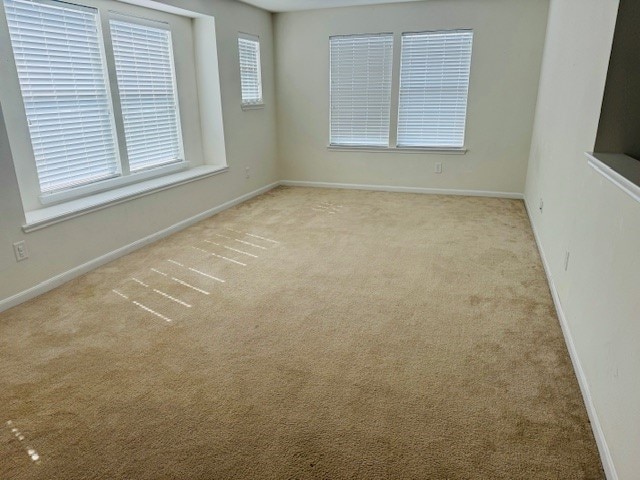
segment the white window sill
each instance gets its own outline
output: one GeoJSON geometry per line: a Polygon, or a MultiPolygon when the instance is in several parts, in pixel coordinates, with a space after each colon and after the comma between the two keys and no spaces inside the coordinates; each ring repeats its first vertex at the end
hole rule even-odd
{"type": "Polygon", "coordinates": [[[440,148],[432,147],[386,147],[364,146],[334,145],[331,144],[326,147],[330,150],[343,151],[360,151],[378,153],[402,153],[425,154],[465,155],[469,150],[463,147],[461,148],[448,148],[444,147],[440,148]]]}
{"type": "Polygon", "coordinates": [[[40,195],[40,203],[44,205],[50,205],[69,201],[94,195],[102,192],[111,191],[127,185],[137,184],[150,179],[164,177],[176,172],[185,171],[188,167],[188,162],[180,161],[144,170],[125,176],[117,176],[107,179],[65,190],[40,195]]]}
{"type": "Polygon", "coordinates": [[[264,103],[261,103],[257,104],[242,104],[241,106],[242,110],[253,110],[264,109],[265,106],[264,103]]]}
{"type": "Polygon", "coordinates": [[[618,187],[637,201],[640,202],[640,161],[623,154],[611,153],[586,153],[589,165],[597,172],[602,175],[618,187]]]}
{"type": "Polygon", "coordinates": [[[26,233],[38,230],[60,222],[153,193],[224,172],[228,170],[228,166],[218,166],[204,165],[176,173],[103,192],[36,210],[25,212],[26,222],[22,229],[26,233]]]}

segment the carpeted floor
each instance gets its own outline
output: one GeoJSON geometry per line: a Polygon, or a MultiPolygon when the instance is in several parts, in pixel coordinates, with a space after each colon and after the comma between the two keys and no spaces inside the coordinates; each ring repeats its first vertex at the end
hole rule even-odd
{"type": "Polygon", "coordinates": [[[30,302],[0,314],[0,479],[603,479],[599,457],[522,202],[513,200],[295,188],[279,188],[96,270],[30,302]]]}

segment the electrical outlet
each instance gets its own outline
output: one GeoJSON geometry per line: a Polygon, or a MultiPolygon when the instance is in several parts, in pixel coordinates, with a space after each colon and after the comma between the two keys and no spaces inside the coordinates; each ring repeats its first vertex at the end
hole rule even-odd
{"type": "Polygon", "coordinates": [[[19,242],[15,242],[13,245],[14,253],[17,261],[19,262],[25,260],[29,257],[29,255],[25,241],[21,241],[19,242]]]}
{"type": "Polygon", "coordinates": [[[539,209],[541,213],[543,212],[544,204],[543,200],[544,199],[540,198],[539,207],[539,209]]]}
{"type": "Polygon", "coordinates": [[[435,167],[434,170],[436,174],[441,174],[442,172],[442,163],[438,162],[439,163],[435,163],[435,167]]]}
{"type": "Polygon", "coordinates": [[[569,270],[568,269],[570,256],[570,252],[568,250],[565,254],[564,267],[565,271],[569,270]]]}
{"type": "Polygon", "coordinates": [[[247,179],[250,178],[250,168],[251,167],[247,166],[245,168],[245,175],[247,179]]]}

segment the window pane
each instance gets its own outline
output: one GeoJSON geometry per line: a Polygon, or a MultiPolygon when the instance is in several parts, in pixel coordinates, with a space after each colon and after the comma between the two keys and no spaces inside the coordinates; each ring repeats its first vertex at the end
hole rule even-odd
{"type": "Polygon", "coordinates": [[[176,97],[175,76],[172,56],[171,35],[169,30],[117,20],[110,20],[110,26],[114,52],[117,79],[122,110],[129,165],[131,172],[167,164],[182,161],[182,146],[176,97]]]}
{"type": "Polygon", "coordinates": [[[54,2],[43,3],[32,0],[4,0],[6,15],[35,158],[41,192],[50,192],[88,183],[118,175],[119,168],[101,47],[98,35],[98,17],[96,9],[77,8],[54,2]]]}
{"type": "Polygon", "coordinates": [[[404,34],[402,40],[398,133],[398,146],[443,147],[463,147],[464,141],[473,33],[469,31],[453,31],[404,34]]]}
{"type": "Polygon", "coordinates": [[[388,146],[389,133],[393,40],[391,33],[381,35],[359,35],[330,37],[330,61],[331,81],[330,144],[338,145],[388,146]]]}
{"type": "Polygon", "coordinates": [[[242,37],[238,39],[241,82],[242,103],[246,105],[263,103],[262,94],[260,56],[260,45],[258,39],[250,39],[242,37]]]}

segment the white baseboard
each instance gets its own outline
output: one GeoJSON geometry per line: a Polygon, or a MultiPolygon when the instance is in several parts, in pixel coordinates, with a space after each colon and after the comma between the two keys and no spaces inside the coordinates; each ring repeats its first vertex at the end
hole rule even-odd
{"type": "Polygon", "coordinates": [[[590,391],[586,375],[582,366],[569,326],[568,322],[563,310],[559,295],[552,277],[551,271],[532,217],[532,211],[525,197],[525,205],[546,275],[564,337],[578,381],[594,435],[598,448],[605,473],[608,480],[618,480],[618,476],[613,461],[606,439],[604,435],[590,391]]]}
{"type": "Polygon", "coordinates": [[[8,309],[49,291],[65,283],[98,267],[174,233],[184,229],[202,220],[266,192],[278,186],[280,182],[275,182],[231,200],[175,224],[169,227],[138,240],[55,276],[19,293],[0,301],[0,312],[8,309]]]}
{"type": "Polygon", "coordinates": [[[410,193],[448,195],[469,196],[492,197],[498,198],[524,199],[523,193],[473,190],[445,189],[414,187],[392,186],[379,185],[357,184],[334,183],[328,182],[319,182],[288,180],[282,180],[280,184],[286,186],[309,187],[323,188],[346,189],[410,193]]]}

